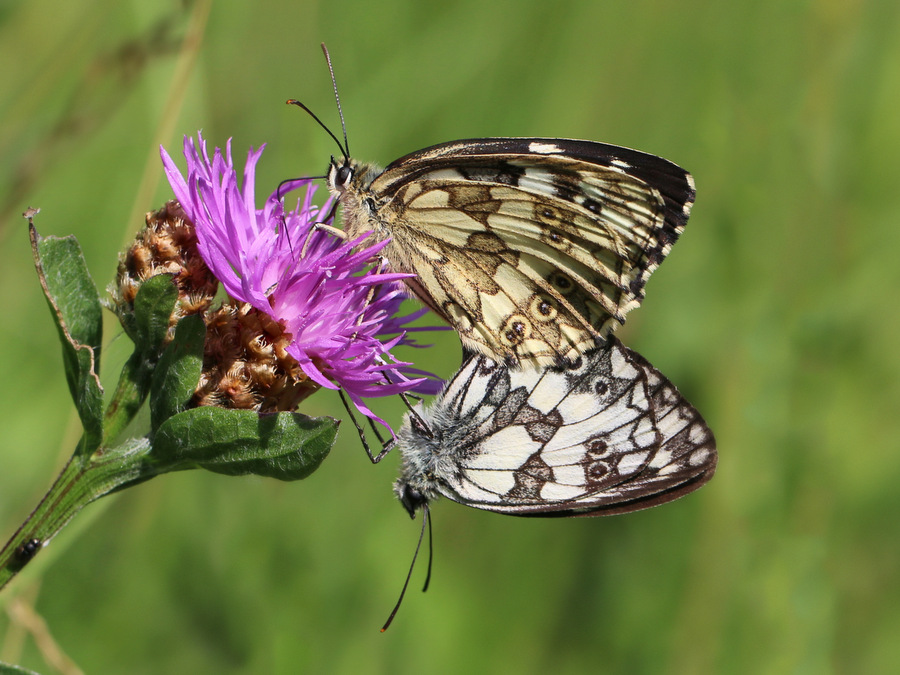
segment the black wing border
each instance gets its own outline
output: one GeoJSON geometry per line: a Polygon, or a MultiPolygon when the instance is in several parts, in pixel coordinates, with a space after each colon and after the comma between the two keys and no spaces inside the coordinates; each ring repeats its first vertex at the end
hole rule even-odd
{"type": "Polygon", "coordinates": [[[668,228],[666,244],[672,244],[686,225],[696,194],[693,176],[677,164],[659,156],[626,147],[586,140],[532,137],[499,137],[495,138],[465,139],[438,144],[407,154],[388,165],[376,181],[385,181],[384,190],[389,193],[414,180],[423,173],[442,167],[458,167],[486,160],[530,159],[549,158],[556,156],[572,158],[586,163],[621,171],[644,182],[659,191],[665,203],[668,228]],[[556,147],[559,151],[537,152],[533,146],[556,147]]]}

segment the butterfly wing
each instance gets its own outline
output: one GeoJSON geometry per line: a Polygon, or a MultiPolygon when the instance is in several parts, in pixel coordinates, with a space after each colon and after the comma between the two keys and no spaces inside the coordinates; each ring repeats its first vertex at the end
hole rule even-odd
{"type": "MultiPolygon", "coordinates": [[[[644,471],[644,478],[653,480],[653,491],[637,495],[631,503],[622,505],[627,507],[614,512],[624,512],[652,506],[676,499],[697,489],[709,481],[714,475],[717,463],[716,443],[713,434],[697,410],[687,402],[677,389],[669,380],[638,353],[628,350],[634,362],[644,370],[653,412],[660,435],[660,444],[644,471]],[[632,503],[636,508],[627,508],[632,503]]],[[[636,485],[638,494],[643,491],[636,485]]]]}
{"type": "Polygon", "coordinates": [[[404,456],[402,475],[397,487],[398,495],[409,485],[427,500],[442,495],[469,506],[515,515],[601,515],[633,511],[670,501],[701,486],[712,477],[716,462],[715,440],[698,413],[657,370],[613,338],[602,348],[585,355],[571,368],[510,370],[481,356],[471,358],[425,414],[431,433],[406,423],[400,433],[400,446],[404,456]]]}
{"type": "Polygon", "coordinates": [[[642,301],[644,284],[684,228],[695,195],[690,175],[667,160],[624,148],[592,142],[557,139],[509,138],[456,141],[419,151],[393,162],[369,187],[390,214],[392,243],[385,252],[397,267],[418,273],[414,292],[458,329],[466,346],[500,360],[528,359],[545,366],[588,350],[642,301]]]}

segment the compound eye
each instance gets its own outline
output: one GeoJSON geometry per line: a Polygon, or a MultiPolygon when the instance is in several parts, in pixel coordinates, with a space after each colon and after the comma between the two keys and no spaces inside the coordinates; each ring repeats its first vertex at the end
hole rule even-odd
{"type": "Polygon", "coordinates": [[[344,165],[338,168],[336,176],[336,183],[339,185],[344,185],[348,184],[352,176],[353,171],[350,166],[344,165]]]}

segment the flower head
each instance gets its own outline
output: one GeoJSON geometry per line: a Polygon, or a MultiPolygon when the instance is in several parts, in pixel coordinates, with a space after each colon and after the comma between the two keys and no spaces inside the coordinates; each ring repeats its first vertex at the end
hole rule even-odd
{"type": "Polygon", "coordinates": [[[427,309],[402,317],[395,316],[404,297],[400,280],[414,275],[384,272],[369,265],[387,241],[358,249],[368,235],[349,242],[315,226],[323,214],[330,214],[334,199],[328,198],[320,208],[313,203],[315,187],[306,179],[292,180],[267,198],[262,209],[256,209],[254,183],[256,166],[264,147],[249,152],[240,186],[233,166],[230,140],[223,155],[217,147],[210,158],[203,137],[198,133],[199,148],[192,138],[184,138],[184,155],[188,164],[187,181],[164,149],[160,148],[166,174],[179,202],[196,229],[199,253],[232,299],[247,304],[275,320],[290,339],[284,350],[295,360],[305,377],[321,387],[344,390],[362,413],[388,426],[363,403],[362,398],[390,395],[407,391],[434,393],[441,383],[413,370],[408,363],[397,361],[389,351],[398,344],[414,344],[407,336],[407,324],[423,315],[427,309]],[[307,189],[294,210],[285,212],[279,195],[301,188],[307,189]]]}

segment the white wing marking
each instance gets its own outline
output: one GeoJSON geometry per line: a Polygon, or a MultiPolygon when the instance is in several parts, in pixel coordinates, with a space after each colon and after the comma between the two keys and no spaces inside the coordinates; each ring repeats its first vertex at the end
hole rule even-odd
{"type": "Polygon", "coordinates": [[[548,482],[541,488],[540,495],[541,499],[547,502],[570,501],[584,494],[583,488],[557,484],[558,483],[548,482]]]}
{"type": "Polygon", "coordinates": [[[583,467],[576,465],[564,465],[555,467],[552,474],[555,482],[562,485],[577,486],[585,486],[586,479],[583,467]]]}
{"type": "Polygon", "coordinates": [[[528,404],[545,414],[553,410],[567,394],[566,379],[561,373],[536,370],[532,371],[538,376],[532,385],[528,384],[526,370],[522,373],[523,380],[522,385],[532,390],[528,400],[528,404]]]}
{"type": "Polygon", "coordinates": [[[540,154],[560,154],[564,151],[555,144],[549,143],[531,142],[528,147],[528,150],[533,153],[540,154]]]}
{"type": "Polygon", "coordinates": [[[491,493],[498,495],[504,494],[510,491],[515,485],[514,476],[513,472],[507,471],[485,470],[474,470],[470,469],[465,472],[466,476],[471,483],[491,493]]]}
{"type": "MultiPolygon", "coordinates": [[[[469,503],[474,504],[483,503],[488,504],[493,503],[497,504],[501,503],[501,495],[509,490],[501,485],[496,491],[491,492],[476,484],[469,480],[463,479],[456,487],[458,498],[448,495],[448,497],[462,503],[469,503]]],[[[512,474],[508,474],[510,479],[512,474]]]]}
{"type": "Polygon", "coordinates": [[[540,449],[540,444],[531,438],[523,425],[513,425],[500,430],[484,441],[480,448],[480,453],[460,464],[468,470],[476,469],[499,470],[518,470],[528,457],[540,449]]]}
{"type": "Polygon", "coordinates": [[[632,452],[623,456],[617,464],[617,469],[619,473],[625,475],[636,471],[643,468],[645,461],[650,454],[647,452],[632,452]]]}

